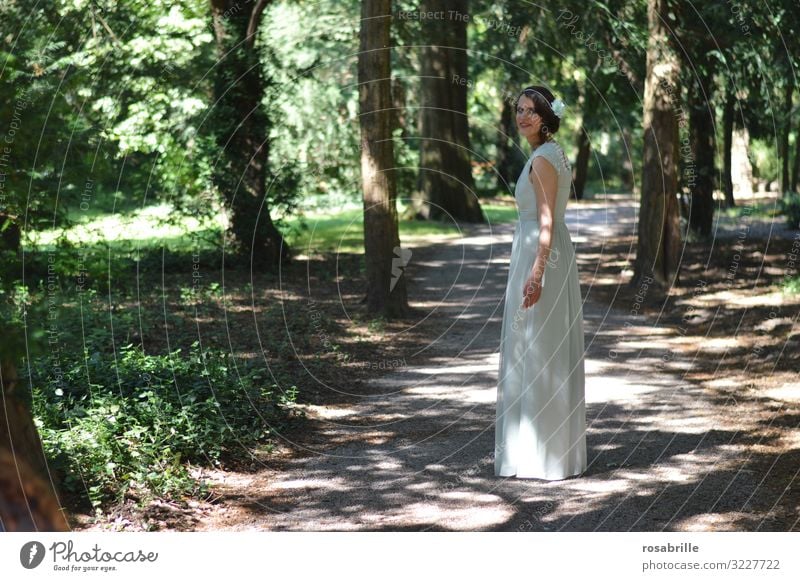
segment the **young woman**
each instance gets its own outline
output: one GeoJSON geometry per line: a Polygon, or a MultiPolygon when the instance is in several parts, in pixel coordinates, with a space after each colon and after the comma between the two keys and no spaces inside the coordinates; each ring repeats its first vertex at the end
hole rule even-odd
{"type": "Polygon", "coordinates": [[[545,87],[533,86],[525,89],[518,98],[516,119],[520,134],[526,138],[533,150],[516,184],[515,195],[519,216],[514,235],[503,317],[496,415],[495,476],[557,480],[579,475],[586,469],[584,349],[582,301],[573,244],[564,217],[571,188],[571,167],[562,149],[553,138],[559,127],[565,106],[545,87]]]}

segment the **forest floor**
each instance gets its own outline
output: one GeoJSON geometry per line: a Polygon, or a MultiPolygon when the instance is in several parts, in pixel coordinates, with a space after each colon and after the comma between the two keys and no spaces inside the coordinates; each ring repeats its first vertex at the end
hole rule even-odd
{"type": "MultiPolygon", "coordinates": [[[[503,295],[514,224],[464,225],[461,237],[427,236],[403,242],[412,251],[405,274],[414,314],[401,321],[370,323],[364,316],[357,256],[300,259],[283,273],[279,285],[253,282],[257,303],[245,292],[228,307],[225,330],[244,353],[258,334],[283,332],[296,350],[299,405],[306,418],[284,433],[274,450],[254,450],[252,462],[234,469],[198,469],[196,475],[211,484],[212,495],[204,501],[154,502],[142,512],[123,507],[99,521],[76,515],[75,530],[448,531],[783,531],[800,530],[800,355],[799,296],[781,293],[784,276],[798,276],[787,256],[800,250],[800,233],[787,230],[780,219],[749,217],[717,220],[713,242],[684,244],[680,282],[665,300],[648,289],[628,286],[635,249],[636,202],[622,198],[571,203],[566,218],[575,242],[584,300],[588,470],[578,478],[556,481],[494,477],[493,462],[496,383],[503,295]],[[284,321],[259,320],[259,307],[280,300],[284,321]],[[301,337],[291,331],[298,317],[320,323],[301,337]]],[[[237,288],[236,274],[225,274],[227,288],[237,288]]]]}

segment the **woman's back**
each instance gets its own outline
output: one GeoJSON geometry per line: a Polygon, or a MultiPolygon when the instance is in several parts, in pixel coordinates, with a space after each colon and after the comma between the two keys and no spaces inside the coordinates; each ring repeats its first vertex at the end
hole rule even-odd
{"type": "Polygon", "coordinates": [[[521,219],[538,220],[538,210],[535,192],[530,180],[522,176],[527,176],[534,159],[540,156],[548,160],[556,170],[558,177],[558,188],[554,213],[554,221],[563,222],[571,189],[571,168],[568,160],[561,146],[556,142],[551,140],[536,148],[530,157],[515,187],[515,196],[521,219]]]}

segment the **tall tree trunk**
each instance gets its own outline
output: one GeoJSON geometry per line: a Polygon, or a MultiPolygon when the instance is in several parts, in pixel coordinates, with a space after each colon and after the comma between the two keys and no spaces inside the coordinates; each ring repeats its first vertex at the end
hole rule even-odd
{"type": "Polygon", "coordinates": [[[726,203],[726,207],[731,208],[735,206],[735,202],[733,193],[732,164],[733,132],[736,103],[736,98],[733,88],[729,88],[726,93],[725,102],[723,113],[723,163],[722,186],[726,203]]]}
{"type": "Polygon", "coordinates": [[[790,189],[789,165],[789,137],[791,130],[791,126],[792,114],[791,116],[794,87],[794,83],[792,75],[787,75],[784,100],[785,113],[783,116],[783,124],[779,147],[780,149],[779,154],[781,161],[780,188],[781,195],[784,196],[789,193],[790,189]]]}
{"type": "Polygon", "coordinates": [[[694,174],[688,184],[690,195],[689,227],[694,232],[703,237],[709,236],[713,228],[714,201],[713,197],[714,187],[716,145],[715,136],[713,96],[713,73],[709,59],[701,59],[696,65],[697,76],[689,89],[689,134],[694,166],[694,174]]]}
{"type": "Polygon", "coordinates": [[[13,252],[19,252],[21,245],[21,230],[16,220],[9,214],[0,211],[0,250],[9,250],[13,252]]]}
{"type": "Polygon", "coordinates": [[[423,38],[421,53],[421,101],[420,188],[424,206],[421,210],[423,216],[433,219],[453,219],[471,222],[485,222],[478,200],[472,176],[468,119],[466,113],[468,80],[467,75],[467,30],[468,0],[427,0],[421,3],[420,12],[442,14],[444,18],[422,20],[423,38]]]}
{"type": "Polygon", "coordinates": [[[520,152],[518,132],[515,119],[515,107],[513,102],[508,99],[503,99],[497,142],[496,174],[498,190],[504,191],[513,190],[510,185],[518,179],[526,160],[520,152]]]}
{"type": "Polygon", "coordinates": [[[272,221],[266,197],[269,152],[268,147],[269,122],[262,104],[266,82],[262,75],[259,56],[254,44],[256,34],[267,0],[210,0],[219,62],[215,68],[214,90],[215,104],[212,123],[220,158],[214,169],[213,179],[229,205],[231,226],[228,234],[232,249],[250,257],[253,263],[274,269],[289,258],[288,247],[272,221]]]}
{"type": "Polygon", "coordinates": [[[595,91],[602,90],[593,86],[585,86],[579,101],[581,109],[584,112],[581,125],[576,138],[576,158],[573,167],[573,189],[575,198],[579,200],[583,199],[585,187],[587,180],[588,168],[591,150],[591,143],[589,137],[591,123],[587,122],[591,115],[595,114],[594,109],[597,99],[595,91]]]}
{"type": "Polygon", "coordinates": [[[648,18],[647,75],[645,87],[644,118],[643,122],[644,138],[642,189],[635,274],[631,283],[635,285],[652,280],[651,287],[666,289],[678,282],[679,273],[680,232],[677,193],[678,149],[678,128],[672,100],[681,98],[678,84],[679,64],[666,24],[668,16],[667,0],[648,0],[648,18]]]}
{"type": "Polygon", "coordinates": [[[791,125],[792,115],[791,115],[794,90],[794,82],[792,76],[787,76],[786,83],[784,101],[785,112],[779,147],[780,149],[779,153],[781,161],[780,187],[781,195],[786,195],[790,190],[790,176],[789,169],[790,165],[789,160],[790,155],[789,142],[789,138],[791,131],[791,125]]]}
{"type": "Polygon", "coordinates": [[[366,303],[369,313],[389,317],[402,316],[408,309],[404,269],[411,252],[400,247],[396,205],[396,191],[392,131],[395,120],[392,113],[390,24],[392,19],[391,0],[361,0],[360,49],[358,59],[359,94],[362,154],[361,158],[364,211],[364,232],[367,287],[366,303]]]}
{"type": "Polygon", "coordinates": [[[590,158],[590,142],[586,125],[582,124],[577,137],[577,154],[574,168],[573,169],[573,185],[576,199],[581,200],[584,196],[584,191],[587,179],[589,158],[590,158]]]}
{"type": "Polygon", "coordinates": [[[798,127],[795,143],[795,153],[791,178],[791,191],[796,192],[798,191],[798,181],[800,181],[800,127],[798,127]]]}
{"type": "Polygon", "coordinates": [[[632,149],[633,138],[630,126],[625,125],[622,129],[623,151],[622,177],[621,178],[623,190],[632,192],[636,195],[640,194],[636,187],[634,177],[634,169],[632,159],[633,154],[632,149]]]}
{"type": "Polygon", "coordinates": [[[15,365],[6,358],[0,361],[0,397],[2,401],[0,413],[0,531],[51,531],[58,532],[67,531],[69,527],[60,506],[56,493],[51,484],[52,476],[43,453],[42,444],[28,406],[16,395],[17,377],[15,365]]]}

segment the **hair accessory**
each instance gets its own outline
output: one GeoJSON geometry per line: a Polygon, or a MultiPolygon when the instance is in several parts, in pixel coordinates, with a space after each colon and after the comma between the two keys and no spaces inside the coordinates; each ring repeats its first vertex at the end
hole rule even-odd
{"type": "Polygon", "coordinates": [[[560,119],[562,118],[566,107],[566,105],[561,99],[557,98],[552,102],[551,107],[555,115],[560,119]]]}

